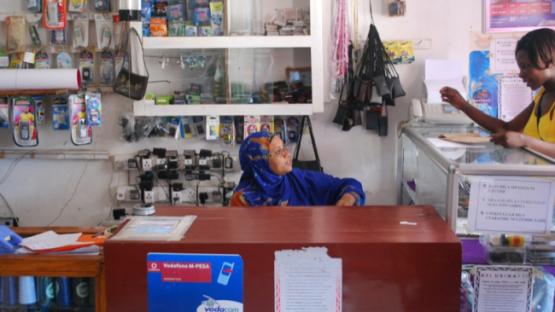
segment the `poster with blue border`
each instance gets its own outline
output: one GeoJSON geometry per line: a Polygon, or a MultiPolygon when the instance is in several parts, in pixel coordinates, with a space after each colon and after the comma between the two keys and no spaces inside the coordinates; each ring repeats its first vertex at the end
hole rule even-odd
{"type": "Polygon", "coordinates": [[[469,58],[469,98],[481,111],[490,116],[497,118],[498,114],[498,88],[497,75],[491,74],[490,67],[490,55],[489,51],[486,50],[482,51],[471,51],[469,58]]]}
{"type": "Polygon", "coordinates": [[[243,312],[243,259],[238,255],[209,254],[148,253],[147,259],[148,312],[172,312],[176,311],[193,312],[243,312]]]}

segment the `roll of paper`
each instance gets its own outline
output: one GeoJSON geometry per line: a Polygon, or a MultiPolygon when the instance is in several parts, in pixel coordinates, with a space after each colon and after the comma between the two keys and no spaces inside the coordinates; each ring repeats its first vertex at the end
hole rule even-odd
{"type": "Polygon", "coordinates": [[[37,90],[60,89],[66,89],[75,90],[79,89],[81,84],[79,70],[77,69],[0,69],[0,90],[37,90]]]}

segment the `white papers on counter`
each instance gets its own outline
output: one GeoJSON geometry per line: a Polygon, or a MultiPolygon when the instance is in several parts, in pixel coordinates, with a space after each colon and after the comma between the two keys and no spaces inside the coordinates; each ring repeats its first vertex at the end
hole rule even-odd
{"type": "Polygon", "coordinates": [[[514,312],[531,311],[531,302],[533,286],[533,267],[525,266],[501,266],[489,265],[487,266],[475,266],[476,276],[474,285],[475,293],[474,301],[476,305],[475,312],[486,312],[495,311],[514,312]]]}
{"type": "Polygon", "coordinates": [[[124,222],[124,224],[120,231],[110,238],[112,240],[153,240],[176,241],[181,240],[196,218],[196,216],[173,217],[155,216],[149,216],[145,217],[141,216],[133,216],[127,218],[124,222]]]}
{"type": "Polygon", "coordinates": [[[16,250],[16,254],[39,253],[47,253],[51,254],[60,253],[85,254],[99,254],[100,248],[92,241],[80,241],[81,233],[58,234],[51,230],[28,237],[23,238],[20,246],[25,248],[20,248],[16,250]]]}
{"type": "Polygon", "coordinates": [[[304,248],[300,250],[284,250],[275,252],[274,274],[275,308],[275,312],[342,312],[342,260],[338,258],[330,258],[327,253],[327,248],[304,248]]]}
{"type": "Polygon", "coordinates": [[[478,177],[471,180],[468,221],[469,230],[473,232],[547,233],[551,231],[552,221],[552,216],[555,191],[554,182],[548,179],[521,177],[478,177]]]}
{"type": "Polygon", "coordinates": [[[467,98],[467,92],[464,83],[466,70],[463,61],[459,60],[427,59],[425,62],[425,76],[424,80],[427,96],[427,104],[438,104],[443,103],[439,92],[441,88],[448,86],[454,88],[461,94],[463,98],[467,98]]]}

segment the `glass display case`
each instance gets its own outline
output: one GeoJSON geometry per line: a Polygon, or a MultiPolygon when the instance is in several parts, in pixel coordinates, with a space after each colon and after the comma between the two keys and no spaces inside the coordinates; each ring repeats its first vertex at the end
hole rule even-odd
{"type": "Polygon", "coordinates": [[[159,8],[157,3],[145,12],[143,7],[143,22],[136,23],[132,26],[142,29],[145,53],[150,76],[146,99],[134,103],[135,116],[260,115],[307,115],[323,111],[324,92],[323,67],[322,2],[315,0],[236,0],[208,1],[190,0],[175,2],[169,1],[164,8],[159,8]]]}
{"type": "Polygon", "coordinates": [[[469,197],[471,182],[474,177],[494,177],[498,176],[519,177],[540,177],[544,179],[555,180],[555,167],[550,159],[522,149],[507,149],[489,142],[480,144],[459,146],[455,147],[440,143],[437,139],[441,134],[474,132],[487,134],[483,129],[470,125],[444,125],[420,123],[412,123],[402,129],[399,144],[399,150],[397,180],[399,184],[398,199],[398,204],[428,204],[433,205],[442,217],[447,220],[450,226],[459,235],[472,234],[468,228],[467,221],[469,197]]]}

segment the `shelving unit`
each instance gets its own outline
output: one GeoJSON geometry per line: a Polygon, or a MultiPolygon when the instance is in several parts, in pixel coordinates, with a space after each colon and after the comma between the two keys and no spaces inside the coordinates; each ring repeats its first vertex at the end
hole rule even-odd
{"type": "MultiPolygon", "coordinates": [[[[310,0],[310,35],[304,36],[230,36],[208,37],[147,37],[143,38],[144,51],[158,51],[208,49],[241,49],[278,48],[290,49],[301,48],[310,49],[310,59],[312,90],[312,103],[278,103],[272,104],[268,103],[256,104],[197,104],[175,105],[155,105],[154,101],[150,100],[134,101],[134,116],[200,116],[207,115],[222,116],[245,115],[310,115],[324,110],[324,73],[323,50],[323,12],[321,0],[310,0]]],[[[139,22],[131,24],[141,33],[142,24],[139,22]]],[[[163,77],[151,77],[152,81],[163,77]]],[[[230,82],[227,80],[227,88],[230,89],[230,82]]],[[[226,6],[230,4],[227,0],[226,6]]]]}
{"type": "MultiPolygon", "coordinates": [[[[27,276],[72,277],[86,277],[95,279],[95,311],[100,312],[106,311],[104,267],[103,255],[58,255],[20,254],[0,255],[0,276],[27,276]]],[[[52,228],[36,227],[31,228],[13,228],[17,233],[23,236],[37,234],[49,230],[53,230],[59,234],[79,232],[86,233],[96,233],[104,230],[101,228],[91,228],[59,227],[52,228]]]]}

